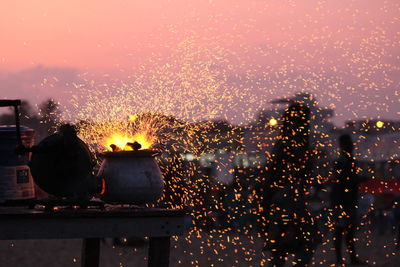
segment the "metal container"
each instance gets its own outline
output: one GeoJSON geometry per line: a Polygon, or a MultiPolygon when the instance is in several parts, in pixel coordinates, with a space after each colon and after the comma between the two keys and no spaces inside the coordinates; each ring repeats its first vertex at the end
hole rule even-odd
{"type": "MultiPolygon", "coordinates": [[[[29,154],[19,155],[16,152],[16,148],[19,144],[18,138],[16,134],[17,131],[16,126],[4,125],[6,126],[0,126],[0,202],[19,200],[32,199],[35,197],[34,185],[29,167],[28,168],[29,154]]],[[[20,131],[22,144],[29,147],[33,145],[34,141],[34,130],[21,126],[20,131]]]]}
{"type": "Polygon", "coordinates": [[[67,124],[60,127],[58,132],[45,138],[37,146],[29,148],[32,153],[32,157],[29,165],[31,169],[34,180],[41,189],[48,193],[59,197],[63,197],[80,200],[88,200],[96,193],[98,193],[98,188],[100,184],[97,179],[92,173],[94,163],[91,152],[85,143],[77,137],[76,132],[73,126],[67,124]]]}
{"type": "Polygon", "coordinates": [[[100,198],[105,202],[117,204],[142,204],[155,201],[162,196],[164,185],[160,169],[155,159],[157,152],[150,150],[138,150],[136,151],[129,151],[107,152],[102,154],[103,160],[99,170],[98,177],[103,179],[103,189],[100,198]]]}

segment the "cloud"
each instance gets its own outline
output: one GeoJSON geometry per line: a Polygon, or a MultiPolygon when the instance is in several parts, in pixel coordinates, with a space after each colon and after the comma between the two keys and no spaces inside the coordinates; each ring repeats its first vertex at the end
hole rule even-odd
{"type": "Polygon", "coordinates": [[[74,84],[82,83],[79,77],[77,69],[62,67],[46,67],[39,65],[34,67],[11,73],[0,73],[0,86],[1,98],[16,99],[22,99],[30,101],[32,103],[38,103],[44,99],[51,97],[57,100],[65,99],[69,95],[75,91],[74,84]]]}

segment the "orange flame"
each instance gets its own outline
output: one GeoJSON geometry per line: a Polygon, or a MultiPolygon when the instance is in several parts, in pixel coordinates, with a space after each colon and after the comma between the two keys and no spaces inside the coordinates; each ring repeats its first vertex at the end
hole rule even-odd
{"type": "Polygon", "coordinates": [[[115,133],[111,136],[106,138],[104,143],[105,147],[109,150],[111,150],[110,146],[113,144],[115,145],[122,150],[129,151],[134,150],[126,143],[132,143],[137,142],[142,146],[141,149],[150,149],[154,142],[154,137],[152,137],[143,132],[141,132],[136,134],[132,137],[129,137],[125,135],[119,133],[115,133]]]}
{"type": "Polygon", "coordinates": [[[133,142],[137,142],[142,145],[142,149],[147,149],[151,148],[154,142],[154,137],[149,136],[143,132],[142,132],[135,134],[133,137],[133,142]]]}

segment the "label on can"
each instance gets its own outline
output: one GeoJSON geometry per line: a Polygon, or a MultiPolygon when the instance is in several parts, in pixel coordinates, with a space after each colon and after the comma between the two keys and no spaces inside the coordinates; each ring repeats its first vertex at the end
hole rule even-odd
{"type": "Polygon", "coordinates": [[[11,166],[13,167],[5,166],[0,166],[0,203],[8,200],[18,200],[34,198],[35,197],[33,180],[30,173],[29,167],[25,165],[19,166],[11,166]]]}
{"type": "Polygon", "coordinates": [[[25,183],[29,183],[29,169],[19,169],[21,170],[17,170],[16,173],[17,182],[18,184],[25,183]]]}

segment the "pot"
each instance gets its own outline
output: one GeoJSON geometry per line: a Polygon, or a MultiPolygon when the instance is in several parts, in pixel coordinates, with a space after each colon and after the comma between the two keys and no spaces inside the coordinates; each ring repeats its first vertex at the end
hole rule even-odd
{"type": "Polygon", "coordinates": [[[94,161],[88,147],[82,140],[77,137],[74,127],[70,125],[63,125],[58,132],[45,138],[36,146],[31,147],[26,149],[32,152],[31,162],[29,164],[35,183],[43,190],[47,193],[57,197],[81,200],[88,200],[99,191],[100,184],[98,179],[92,174],[94,161]]]}
{"type": "Polygon", "coordinates": [[[98,177],[102,179],[103,183],[103,189],[99,198],[108,203],[121,204],[142,204],[155,201],[160,198],[163,192],[164,184],[161,172],[155,158],[158,153],[152,150],[138,150],[136,151],[129,151],[107,152],[102,154],[103,160],[99,170],[98,177]]]}

